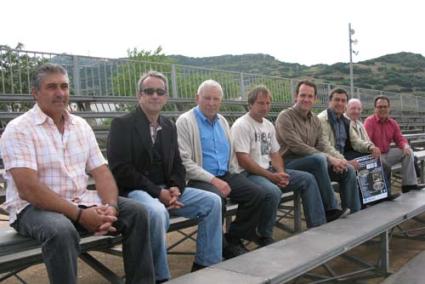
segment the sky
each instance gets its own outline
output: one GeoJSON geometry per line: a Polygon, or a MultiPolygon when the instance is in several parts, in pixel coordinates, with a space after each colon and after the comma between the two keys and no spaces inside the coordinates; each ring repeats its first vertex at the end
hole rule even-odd
{"type": "Polygon", "coordinates": [[[353,37],[359,42],[352,48],[359,53],[353,56],[353,63],[403,51],[425,54],[425,18],[424,14],[425,2],[418,0],[358,0],[354,1],[338,0],[237,0],[114,0],[74,0],[70,1],[56,0],[2,0],[0,6],[0,45],[16,46],[18,42],[23,43],[26,50],[117,58],[126,56],[128,49],[154,50],[161,45],[165,54],[178,54],[193,57],[202,57],[232,54],[262,53],[270,55],[281,61],[308,65],[321,64],[333,64],[339,62],[349,62],[349,22],[355,31],[353,37]]]}

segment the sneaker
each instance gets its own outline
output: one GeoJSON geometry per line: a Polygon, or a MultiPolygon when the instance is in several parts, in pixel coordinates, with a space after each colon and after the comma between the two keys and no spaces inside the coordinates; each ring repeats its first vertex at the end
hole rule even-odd
{"type": "Polygon", "coordinates": [[[342,210],[337,209],[333,209],[326,211],[326,216],[327,222],[331,222],[335,220],[340,218],[344,218],[348,216],[351,212],[352,211],[348,208],[346,208],[342,210]]]}
{"type": "Polygon", "coordinates": [[[257,237],[259,238],[253,241],[259,246],[257,247],[263,247],[271,244],[275,242],[275,240],[271,237],[257,237]]]}

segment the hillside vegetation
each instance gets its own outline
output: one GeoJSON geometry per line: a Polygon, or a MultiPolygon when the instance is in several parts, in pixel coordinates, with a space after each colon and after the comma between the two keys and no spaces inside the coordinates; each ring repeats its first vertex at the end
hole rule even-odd
{"type": "MultiPolygon", "coordinates": [[[[187,57],[179,55],[172,55],[168,56],[177,64],[191,65],[210,68],[233,71],[277,76],[289,78],[313,78],[336,84],[347,85],[348,87],[350,83],[349,76],[349,63],[338,63],[330,65],[321,64],[309,66],[293,63],[288,63],[282,62],[269,55],[261,54],[247,54],[245,55],[227,55],[211,57],[197,58],[187,57]]],[[[356,63],[354,65],[354,77],[355,87],[382,90],[392,92],[415,94],[425,96],[425,57],[421,55],[407,52],[401,52],[399,53],[386,55],[373,59],[356,63]]]]}

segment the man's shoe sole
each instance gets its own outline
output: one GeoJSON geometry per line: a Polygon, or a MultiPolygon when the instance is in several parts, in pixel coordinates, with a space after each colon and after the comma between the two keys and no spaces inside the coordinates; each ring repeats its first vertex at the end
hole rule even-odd
{"type": "Polygon", "coordinates": [[[347,209],[344,209],[342,214],[338,217],[338,219],[342,218],[346,218],[349,214],[350,216],[351,210],[349,208],[345,208],[347,209]]]}

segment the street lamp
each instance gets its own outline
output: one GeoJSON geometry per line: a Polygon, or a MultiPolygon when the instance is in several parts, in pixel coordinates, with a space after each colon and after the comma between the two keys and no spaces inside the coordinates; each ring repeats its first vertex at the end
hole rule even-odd
{"type": "Polygon", "coordinates": [[[356,34],[355,33],[355,30],[351,28],[351,23],[349,23],[349,45],[350,63],[350,90],[351,96],[354,96],[354,91],[353,72],[353,67],[352,56],[353,54],[357,55],[358,53],[358,51],[354,51],[352,48],[353,43],[354,45],[358,43],[357,39],[352,39],[352,35],[356,34]]]}

